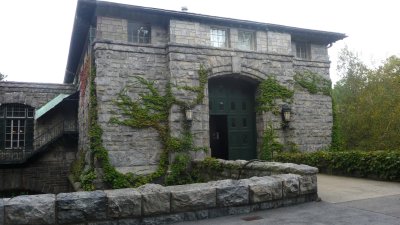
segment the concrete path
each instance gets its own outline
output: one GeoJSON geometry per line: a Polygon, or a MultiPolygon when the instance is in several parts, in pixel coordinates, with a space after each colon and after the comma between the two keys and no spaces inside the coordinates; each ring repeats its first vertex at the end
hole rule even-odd
{"type": "Polygon", "coordinates": [[[180,225],[239,225],[243,224],[256,225],[295,225],[293,224],[307,225],[400,225],[400,183],[375,181],[363,179],[342,177],[325,175],[318,175],[318,181],[319,195],[323,201],[319,202],[312,202],[294,206],[262,211],[241,215],[230,216],[198,221],[178,223],[180,225]],[[253,217],[257,220],[245,221],[248,217],[253,217]]]}

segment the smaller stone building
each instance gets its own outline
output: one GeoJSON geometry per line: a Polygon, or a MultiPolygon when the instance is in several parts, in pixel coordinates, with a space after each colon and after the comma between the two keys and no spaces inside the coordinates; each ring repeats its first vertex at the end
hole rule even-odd
{"type": "Polygon", "coordinates": [[[76,89],[74,85],[66,84],[27,83],[19,82],[0,82],[0,193],[9,192],[28,191],[36,193],[57,193],[70,191],[70,185],[67,177],[70,172],[70,168],[77,150],[77,104],[76,89]]]}

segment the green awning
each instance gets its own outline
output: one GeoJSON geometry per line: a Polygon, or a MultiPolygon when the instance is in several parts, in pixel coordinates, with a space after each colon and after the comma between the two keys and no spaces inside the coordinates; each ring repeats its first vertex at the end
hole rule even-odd
{"type": "Polygon", "coordinates": [[[53,99],[37,110],[36,109],[35,116],[35,120],[39,118],[44,115],[59,104],[66,98],[70,96],[70,94],[59,94],[58,96],[53,99]]]}

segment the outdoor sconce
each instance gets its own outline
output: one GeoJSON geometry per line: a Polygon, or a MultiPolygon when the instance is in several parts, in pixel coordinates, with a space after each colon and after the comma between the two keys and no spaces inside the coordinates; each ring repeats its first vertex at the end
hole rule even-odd
{"type": "Polygon", "coordinates": [[[186,115],[186,120],[188,121],[192,121],[193,119],[193,113],[192,109],[186,109],[185,113],[186,115]]]}
{"type": "Polygon", "coordinates": [[[284,125],[285,128],[289,126],[289,124],[288,124],[291,120],[291,109],[289,105],[286,104],[282,106],[281,115],[282,113],[282,118],[284,125]]]}

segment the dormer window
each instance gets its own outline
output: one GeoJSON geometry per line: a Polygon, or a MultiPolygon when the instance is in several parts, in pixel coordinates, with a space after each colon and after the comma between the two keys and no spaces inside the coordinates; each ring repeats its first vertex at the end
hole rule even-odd
{"type": "Polygon", "coordinates": [[[297,42],[295,43],[296,47],[296,57],[300,59],[310,59],[310,45],[308,43],[304,42],[297,42]]]}
{"type": "Polygon", "coordinates": [[[138,22],[129,22],[128,25],[128,40],[129,42],[138,43],[151,43],[151,28],[149,24],[142,23],[138,22]]]}

